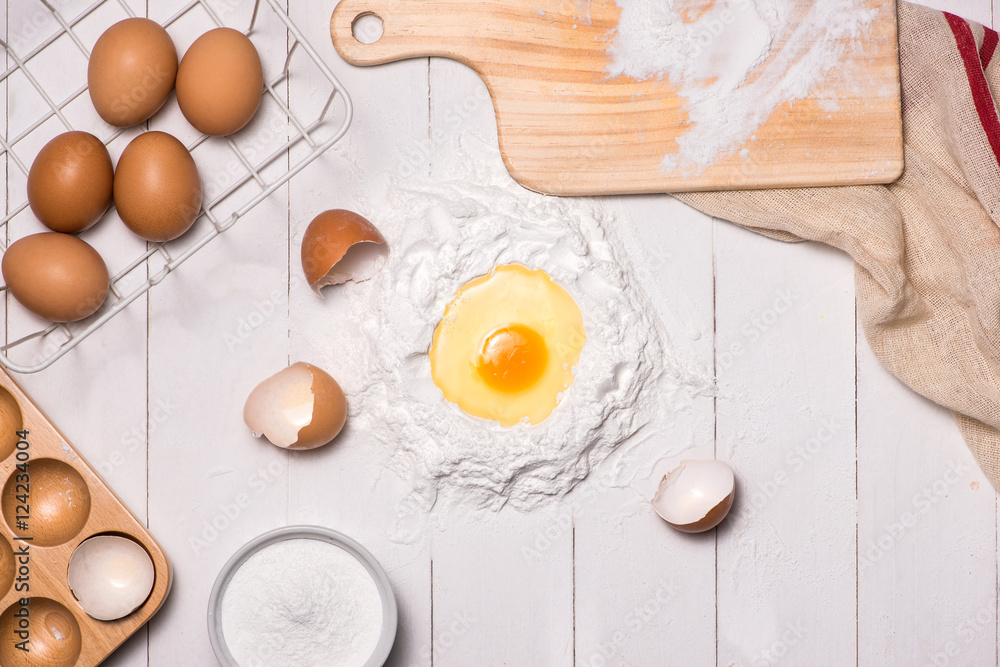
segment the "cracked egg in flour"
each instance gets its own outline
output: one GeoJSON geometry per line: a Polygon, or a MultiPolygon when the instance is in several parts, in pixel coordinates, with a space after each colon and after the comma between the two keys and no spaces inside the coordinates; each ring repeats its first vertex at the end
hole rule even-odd
{"type": "Polygon", "coordinates": [[[524,422],[536,425],[550,415],[572,383],[586,335],[582,313],[573,298],[543,271],[512,264],[496,267],[488,274],[467,283],[458,290],[437,327],[429,355],[432,378],[447,400],[457,405],[468,414],[511,426],[524,422]]]}

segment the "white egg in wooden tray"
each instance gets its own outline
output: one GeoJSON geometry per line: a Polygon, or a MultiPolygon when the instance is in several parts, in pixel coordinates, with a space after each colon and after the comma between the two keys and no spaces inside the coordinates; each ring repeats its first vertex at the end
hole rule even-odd
{"type": "Polygon", "coordinates": [[[162,549],[139,521],[6,372],[0,371],[0,539],[0,665],[7,667],[61,667],[98,665],[159,610],[171,586],[170,566],[162,549]],[[115,536],[124,540],[90,539],[99,536],[115,536]],[[80,594],[79,599],[70,585],[70,577],[80,594]],[[118,615],[115,620],[98,620],[118,615]]]}

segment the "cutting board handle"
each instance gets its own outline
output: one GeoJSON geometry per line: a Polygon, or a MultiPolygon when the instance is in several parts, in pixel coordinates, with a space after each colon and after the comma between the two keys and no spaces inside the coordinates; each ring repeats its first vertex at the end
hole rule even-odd
{"type": "Polygon", "coordinates": [[[470,64],[468,49],[463,53],[458,51],[458,47],[469,46],[469,26],[479,22],[474,20],[475,13],[467,0],[436,0],[432,2],[397,0],[342,0],[334,10],[331,20],[331,33],[334,46],[344,60],[354,65],[377,65],[410,58],[440,56],[454,59],[470,64]],[[373,44],[365,44],[354,37],[353,28],[355,21],[366,15],[376,15],[383,23],[383,35],[373,44]]]}

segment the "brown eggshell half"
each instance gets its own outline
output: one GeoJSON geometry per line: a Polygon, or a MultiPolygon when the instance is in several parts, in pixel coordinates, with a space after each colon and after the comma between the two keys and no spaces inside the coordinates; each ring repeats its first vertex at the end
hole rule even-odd
{"type": "Polygon", "coordinates": [[[351,211],[336,209],[322,212],[309,224],[302,239],[301,260],[306,279],[314,291],[322,297],[321,289],[325,286],[340,284],[351,280],[359,282],[373,278],[385,263],[388,253],[385,239],[376,227],[365,218],[351,211]]]}
{"type": "Polygon", "coordinates": [[[109,124],[120,127],[129,127],[147,120],[161,108],[173,90],[178,69],[178,59],[176,49],[168,33],[157,22],[144,18],[129,18],[116,23],[103,33],[93,48],[88,65],[88,85],[91,98],[98,113],[109,124]]]}
{"type": "Polygon", "coordinates": [[[0,267],[8,290],[15,299],[32,313],[54,322],[73,322],[86,318],[98,310],[107,298],[110,280],[107,266],[99,254],[89,244],[74,236],[52,232],[46,232],[25,237],[10,245],[0,263],[0,267]]]}
{"type": "Polygon", "coordinates": [[[325,371],[305,362],[297,362],[261,382],[253,389],[244,406],[244,421],[254,434],[266,437],[271,443],[283,448],[297,450],[313,449],[331,441],[340,433],[346,421],[347,411],[347,400],[339,384],[325,371]]]}
{"type": "Polygon", "coordinates": [[[728,514],[733,504],[736,489],[708,512],[703,518],[696,522],[687,524],[677,524],[667,521],[668,524],[679,531],[687,533],[699,533],[707,531],[719,525],[725,518],[728,514]]]}
{"type": "Polygon", "coordinates": [[[173,136],[159,131],[150,131],[139,135],[128,144],[119,159],[114,179],[114,199],[119,216],[124,224],[136,235],[148,241],[163,242],[172,240],[187,232],[199,215],[202,202],[202,187],[199,172],[191,155],[183,144],[173,136]]]}
{"type": "Polygon", "coordinates": [[[312,374],[313,380],[312,390],[314,397],[313,421],[299,431],[298,440],[290,449],[306,450],[321,446],[333,440],[341,431],[346,422],[347,408],[347,400],[341,387],[330,375],[321,369],[304,362],[299,362],[306,366],[312,374]]]}
{"type": "Polygon", "coordinates": [[[28,202],[34,214],[45,226],[54,231],[73,234],[87,230],[102,217],[111,203],[114,174],[112,160],[105,145],[95,136],[87,132],[71,131],[56,136],[39,151],[29,171],[27,182],[28,202]]]}

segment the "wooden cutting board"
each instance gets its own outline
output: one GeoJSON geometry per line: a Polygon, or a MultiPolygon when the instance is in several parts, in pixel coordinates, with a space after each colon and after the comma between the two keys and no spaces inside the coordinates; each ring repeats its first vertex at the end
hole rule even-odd
{"type": "MultiPolygon", "coordinates": [[[[611,0],[341,0],[331,19],[331,32],[336,49],[347,62],[357,65],[376,65],[408,58],[438,56],[457,60],[474,69],[484,79],[494,103],[502,157],[511,175],[524,186],[540,192],[562,195],[628,194],[746,188],[817,186],[893,182],[903,170],[903,157],[896,16],[894,0],[858,0],[878,13],[866,36],[849,44],[848,64],[832,72],[803,99],[777,107],[749,141],[698,174],[662,170],[663,157],[678,150],[677,140],[689,129],[687,101],[679,97],[679,87],[661,79],[641,80],[623,75],[608,77],[609,43],[614,37],[621,9],[611,0]],[[371,13],[382,19],[385,34],[373,44],[363,44],[351,34],[354,21],[371,13]],[[848,74],[847,67],[861,67],[866,76],[848,74]]],[[[704,6],[718,0],[676,0],[704,6]]]]}

